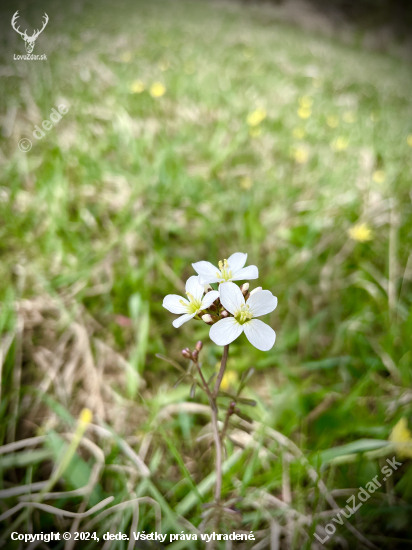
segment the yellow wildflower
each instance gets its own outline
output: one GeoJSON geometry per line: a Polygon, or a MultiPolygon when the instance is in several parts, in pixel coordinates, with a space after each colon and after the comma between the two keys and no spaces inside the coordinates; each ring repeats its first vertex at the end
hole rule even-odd
{"type": "Polygon", "coordinates": [[[73,457],[89,424],[91,423],[93,415],[91,409],[83,408],[79,416],[79,420],[77,424],[76,429],[70,442],[61,461],[52,476],[51,480],[56,481],[61,477],[66,470],[70,464],[73,457]]]}
{"type": "Polygon", "coordinates": [[[330,128],[335,128],[338,126],[339,122],[339,118],[335,115],[329,115],[326,120],[327,124],[330,128]]]}
{"type": "Polygon", "coordinates": [[[412,146],[412,134],[409,134],[407,138],[407,143],[411,148],[412,146]]]}
{"type": "Polygon", "coordinates": [[[254,111],[248,114],[247,119],[247,124],[250,126],[254,127],[259,125],[266,117],[266,110],[262,108],[259,108],[254,111]]]}
{"type": "Polygon", "coordinates": [[[93,416],[93,414],[91,410],[87,408],[83,408],[81,412],[79,417],[79,421],[82,423],[87,424],[91,423],[93,416]]]}
{"type": "Polygon", "coordinates": [[[370,227],[365,223],[359,223],[350,228],[348,231],[350,238],[359,242],[364,242],[368,241],[372,239],[372,231],[370,227]]]}
{"type": "Polygon", "coordinates": [[[349,140],[346,138],[341,136],[331,142],[331,148],[335,151],[341,151],[346,150],[349,144],[349,140]]]}
{"type": "Polygon", "coordinates": [[[304,96],[300,98],[299,99],[299,105],[304,108],[308,109],[312,106],[313,102],[313,98],[312,98],[309,96],[304,96]]]}
{"type": "Polygon", "coordinates": [[[407,419],[404,417],[402,417],[393,428],[391,432],[389,437],[389,441],[397,444],[397,453],[400,458],[412,458],[412,433],[409,429],[407,419]]]}
{"type": "Polygon", "coordinates": [[[162,96],[166,93],[166,89],[163,83],[159,82],[156,82],[151,85],[150,90],[150,94],[153,98],[157,98],[162,96]]]}
{"type": "Polygon", "coordinates": [[[298,116],[303,119],[306,119],[310,117],[312,112],[310,108],[301,106],[298,110],[298,116]]]}
{"type": "Polygon", "coordinates": [[[236,384],[238,380],[238,376],[236,371],[231,370],[227,370],[223,376],[220,388],[224,391],[226,391],[231,388],[236,384]]]}
{"type": "Polygon", "coordinates": [[[138,93],[138,94],[142,93],[145,89],[145,84],[140,80],[136,80],[131,83],[130,89],[132,93],[138,93]]]}
{"type": "Polygon", "coordinates": [[[298,127],[293,130],[293,136],[297,139],[303,139],[305,135],[306,132],[305,131],[303,128],[298,127]]]}
{"type": "Polygon", "coordinates": [[[242,189],[249,190],[253,186],[253,182],[251,178],[249,177],[242,177],[240,181],[240,186],[242,189]]]}
{"type": "Polygon", "coordinates": [[[307,149],[303,148],[295,148],[297,149],[292,149],[292,155],[296,162],[300,164],[304,164],[308,161],[309,157],[309,153],[307,149]]]}
{"type": "Polygon", "coordinates": [[[356,113],[353,111],[348,111],[344,113],[343,118],[345,122],[350,123],[354,123],[357,119],[356,113]]]}
{"type": "Polygon", "coordinates": [[[121,61],[125,63],[129,63],[130,62],[132,57],[132,53],[129,51],[123,51],[120,57],[121,61]]]}
{"type": "Polygon", "coordinates": [[[374,172],[372,176],[373,181],[377,183],[383,183],[385,179],[385,172],[382,170],[378,170],[374,172]]]}
{"type": "Polygon", "coordinates": [[[260,127],[252,127],[249,129],[249,133],[251,137],[257,137],[261,135],[262,131],[260,127]]]}

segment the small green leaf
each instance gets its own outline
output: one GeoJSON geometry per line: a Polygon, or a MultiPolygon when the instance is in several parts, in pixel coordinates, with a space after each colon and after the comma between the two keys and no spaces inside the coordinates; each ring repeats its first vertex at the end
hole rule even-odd
{"type": "Polygon", "coordinates": [[[176,368],[178,370],[184,373],[186,373],[186,372],[177,362],[162,354],[158,353],[157,352],[156,357],[170,364],[176,368]]]}
{"type": "Polygon", "coordinates": [[[186,377],[187,376],[185,373],[184,375],[178,378],[178,379],[173,386],[173,388],[177,388],[183,381],[186,377]]]}
{"type": "Polygon", "coordinates": [[[251,406],[254,407],[258,404],[257,403],[256,401],[252,399],[242,398],[238,397],[237,400],[241,403],[245,405],[251,406]]]}
{"type": "Polygon", "coordinates": [[[243,372],[240,381],[239,387],[236,395],[240,395],[240,394],[248,381],[254,373],[255,372],[255,368],[254,367],[250,367],[250,368],[243,372]]]}
{"type": "Polygon", "coordinates": [[[231,399],[234,400],[236,399],[236,396],[228,392],[221,390],[219,390],[218,395],[220,397],[226,397],[231,399]]]}
{"type": "Polygon", "coordinates": [[[253,423],[253,419],[241,411],[240,410],[236,410],[234,414],[236,414],[236,415],[244,420],[249,423],[253,423]]]}
{"type": "Polygon", "coordinates": [[[360,440],[352,442],[348,444],[332,448],[319,452],[319,457],[322,463],[323,464],[329,462],[335,458],[341,456],[358,453],[366,452],[379,449],[388,445],[389,441],[374,439],[360,439],[360,440]]]}

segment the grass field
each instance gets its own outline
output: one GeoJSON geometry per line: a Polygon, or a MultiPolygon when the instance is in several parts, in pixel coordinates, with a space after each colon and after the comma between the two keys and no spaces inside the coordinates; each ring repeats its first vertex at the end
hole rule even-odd
{"type": "MultiPolygon", "coordinates": [[[[411,425],[412,239],[412,65],[408,62],[278,22],[275,9],[208,2],[79,3],[45,8],[51,20],[37,42],[33,53],[47,53],[47,61],[13,61],[13,55],[25,53],[23,42],[5,20],[0,87],[2,126],[0,157],[0,335],[1,393],[0,466],[3,473],[1,515],[19,503],[33,500],[64,510],[83,513],[112,495],[116,498],[102,510],[88,517],[61,517],[37,506],[17,509],[3,520],[2,534],[10,547],[10,532],[72,531],[123,532],[197,533],[204,504],[212,501],[214,458],[206,401],[200,394],[190,400],[188,384],[173,387],[179,373],[155,355],[164,354],[186,367],[180,350],[202,339],[204,370],[211,376],[223,352],[208,339],[208,326],[194,321],[176,330],[161,301],[166,294],[182,292],[196,260],[218,261],[238,251],[249,253],[248,263],[259,266],[259,284],[278,297],[278,307],[266,320],[277,332],[276,344],[267,354],[252,347],[243,335],[231,345],[225,388],[228,392],[248,367],[257,369],[244,394],[258,403],[245,409],[253,424],[234,416],[223,481],[224,500],[236,499],[236,529],[255,533],[255,542],[235,543],[232,548],[322,549],[315,537],[352,495],[378,474],[382,485],[345,525],[339,525],[327,544],[329,548],[408,548],[412,542],[412,449],[387,442],[396,424],[394,439],[412,440],[403,419],[411,425]],[[39,140],[31,133],[63,103],[69,111],[39,140]],[[82,440],[75,422],[85,406],[95,415],[82,440]],[[394,456],[403,464],[383,482],[381,467],[394,456]],[[22,137],[32,140],[32,150],[23,153],[17,146],[22,137]]],[[[73,541],[50,543],[53,548],[133,548],[132,541],[73,541]]],[[[172,550],[201,547],[201,543],[178,540],[166,545],[172,550]]],[[[26,21],[40,20],[42,14],[30,7],[26,21]]]]}

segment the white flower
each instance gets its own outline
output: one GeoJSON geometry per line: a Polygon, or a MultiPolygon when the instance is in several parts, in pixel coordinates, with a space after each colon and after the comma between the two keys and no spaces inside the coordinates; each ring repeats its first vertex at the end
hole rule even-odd
{"type": "Polygon", "coordinates": [[[206,261],[202,261],[192,264],[194,270],[198,273],[200,284],[217,283],[258,278],[258,270],[256,266],[252,266],[244,267],[247,259],[247,254],[238,252],[231,255],[228,260],[219,261],[218,268],[209,262],[206,261]]]}
{"type": "Polygon", "coordinates": [[[186,283],[186,294],[188,299],[172,294],[165,297],[163,301],[163,307],[175,314],[184,314],[173,321],[173,325],[176,329],[195,316],[199,311],[207,309],[219,296],[219,292],[213,290],[204,295],[204,288],[198,281],[198,276],[191,276],[186,283]]]}
{"type": "Polygon", "coordinates": [[[239,287],[235,284],[231,282],[220,284],[219,290],[220,294],[220,300],[225,309],[234,316],[222,319],[211,327],[209,335],[213,342],[222,346],[229,344],[235,340],[243,331],[251,344],[260,350],[267,351],[273,347],[276,337],[275,331],[269,326],[255,318],[271,312],[277,307],[277,299],[270,291],[266,290],[256,289],[252,291],[246,303],[243,295],[239,287]]]}

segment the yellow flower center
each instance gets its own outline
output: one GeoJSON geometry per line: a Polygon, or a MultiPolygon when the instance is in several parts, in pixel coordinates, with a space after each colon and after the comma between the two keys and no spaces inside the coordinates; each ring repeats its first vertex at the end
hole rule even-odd
{"type": "Polygon", "coordinates": [[[242,325],[249,321],[253,318],[253,314],[251,313],[249,309],[249,305],[245,304],[241,306],[241,307],[236,313],[234,317],[238,323],[242,325]]]}
{"type": "Polygon", "coordinates": [[[227,259],[222,260],[224,261],[218,261],[219,272],[216,272],[216,276],[221,279],[222,282],[227,281],[231,279],[233,275],[231,270],[229,270],[229,265],[227,259]]]}
{"type": "Polygon", "coordinates": [[[191,293],[187,292],[186,295],[187,295],[189,300],[189,304],[186,304],[183,300],[179,300],[181,304],[186,307],[187,311],[189,314],[196,313],[201,307],[202,300],[198,300],[194,298],[194,297],[191,293]]]}
{"type": "Polygon", "coordinates": [[[266,118],[266,112],[265,110],[260,108],[250,113],[247,117],[247,124],[252,127],[257,126],[266,118]]]}

